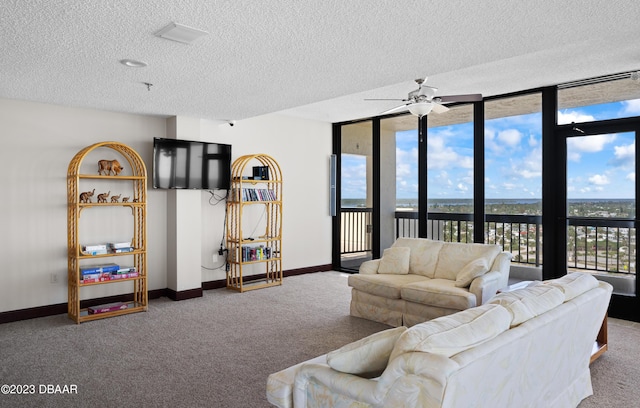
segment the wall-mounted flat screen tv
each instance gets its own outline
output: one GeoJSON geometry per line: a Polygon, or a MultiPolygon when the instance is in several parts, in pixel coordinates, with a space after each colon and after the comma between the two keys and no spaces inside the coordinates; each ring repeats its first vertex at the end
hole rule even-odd
{"type": "Polygon", "coordinates": [[[209,190],[230,188],[231,160],[231,145],[225,144],[162,138],[154,138],[153,175],[153,187],[160,189],[196,189],[209,190]]]}

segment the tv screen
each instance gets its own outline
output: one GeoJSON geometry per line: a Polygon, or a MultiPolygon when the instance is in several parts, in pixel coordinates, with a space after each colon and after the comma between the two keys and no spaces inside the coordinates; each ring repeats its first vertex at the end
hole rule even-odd
{"type": "Polygon", "coordinates": [[[198,189],[209,190],[230,188],[231,158],[231,145],[174,139],[154,138],[153,179],[153,187],[161,189],[198,189]]]}

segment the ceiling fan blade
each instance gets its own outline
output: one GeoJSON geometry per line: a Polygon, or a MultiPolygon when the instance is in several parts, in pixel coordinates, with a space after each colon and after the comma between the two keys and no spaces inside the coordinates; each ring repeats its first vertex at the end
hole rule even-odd
{"type": "Polygon", "coordinates": [[[440,103],[461,102],[474,102],[482,100],[482,94],[462,94],[458,95],[438,96],[437,98],[440,103]]]}
{"type": "Polygon", "coordinates": [[[438,103],[433,103],[432,112],[439,113],[443,113],[448,111],[451,110],[447,107],[438,103]]]}
{"type": "Polygon", "coordinates": [[[407,109],[408,108],[408,104],[404,104],[406,105],[401,105],[396,107],[380,113],[380,115],[390,114],[393,113],[400,112],[407,109]]]}

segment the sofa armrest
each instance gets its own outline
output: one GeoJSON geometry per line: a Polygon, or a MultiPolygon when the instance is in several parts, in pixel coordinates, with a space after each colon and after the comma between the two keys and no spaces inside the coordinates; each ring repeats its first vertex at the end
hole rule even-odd
{"type": "Polygon", "coordinates": [[[425,352],[411,352],[400,355],[390,362],[380,378],[376,392],[376,399],[381,401],[384,406],[421,407],[426,406],[441,406],[443,396],[450,376],[460,368],[459,364],[446,356],[425,352]]]}
{"type": "Polygon", "coordinates": [[[380,263],[380,259],[376,259],[372,260],[369,260],[364,262],[360,265],[359,272],[361,274],[377,274],[378,268],[380,263]]]}
{"type": "Polygon", "coordinates": [[[487,303],[492,297],[496,295],[497,290],[507,286],[509,277],[512,254],[508,252],[501,252],[496,258],[489,272],[473,280],[468,291],[476,295],[477,306],[487,303]]]}
{"type": "MultiPolygon", "coordinates": [[[[294,407],[322,406],[326,406],[327,402],[327,393],[323,392],[318,401],[312,401],[314,394],[309,392],[308,387],[309,383],[312,379],[321,384],[328,389],[332,391],[330,394],[333,402],[348,399],[367,403],[375,406],[379,401],[374,399],[375,391],[377,384],[376,380],[367,379],[350,374],[339,372],[326,365],[320,364],[304,364],[300,369],[295,378],[293,397],[294,407]]],[[[332,406],[341,404],[330,404],[332,406]]]]}
{"type": "Polygon", "coordinates": [[[501,273],[498,271],[491,271],[483,275],[474,279],[471,284],[469,290],[472,293],[476,295],[476,306],[479,306],[488,302],[492,297],[496,295],[497,290],[501,288],[501,273]]]}

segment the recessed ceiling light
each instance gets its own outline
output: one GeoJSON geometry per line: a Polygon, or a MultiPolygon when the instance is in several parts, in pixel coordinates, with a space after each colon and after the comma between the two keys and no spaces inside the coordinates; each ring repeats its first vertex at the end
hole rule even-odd
{"type": "Polygon", "coordinates": [[[193,43],[196,39],[209,34],[207,32],[190,27],[180,24],[172,22],[154,34],[157,35],[156,36],[167,39],[187,44],[193,43]]]}
{"type": "Polygon", "coordinates": [[[144,62],[130,59],[124,59],[119,62],[128,67],[132,67],[137,68],[146,67],[148,64],[144,62]]]}

